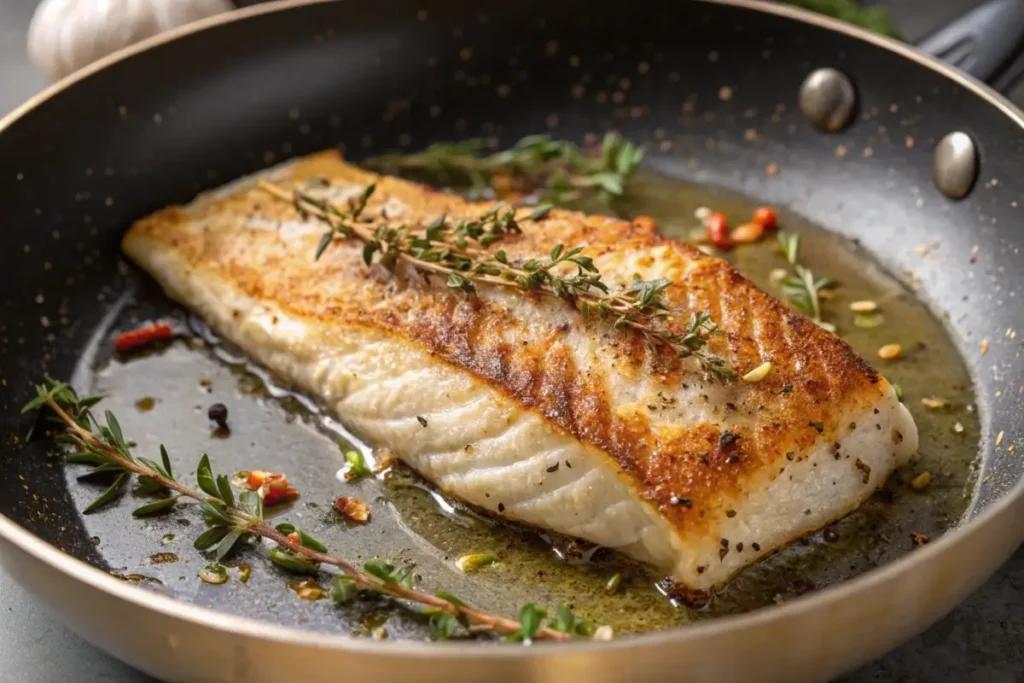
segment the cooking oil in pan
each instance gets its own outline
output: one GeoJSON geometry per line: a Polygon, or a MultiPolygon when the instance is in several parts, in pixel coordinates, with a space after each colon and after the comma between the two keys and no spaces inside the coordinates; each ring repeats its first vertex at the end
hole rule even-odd
{"type": "MultiPolygon", "coordinates": [[[[661,589],[660,574],[609,551],[510,525],[460,505],[405,468],[395,467],[381,477],[346,481],[344,451],[357,448],[372,458],[373,452],[307,398],[275,385],[273,378],[201,327],[193,337],[129,359],[84,358],[78,377],[83,389],[108,396],[103,405],[117,414],[127,437],[137,442],[139,453],[151,456],[165,443],[177,472],[193,468],[202,453],[208,453],[217,471],[228,474],[256,469],[284,472],[302,494],[297,502],[272,512],[322,540],[334,552],[357,564],[379,556],[395,564],[414,564],[416,582],[427,590],[445,590],[491,611],[514,614],[522,604],[565,605],[620,634],[661,629],[698,619],[761,608],[848,578],[912,551],[912,533],[933,537],[956,524],[968,505],[980,431],[969,377],[945,329],[913,295],[850,242],[783,215],[784,228],[803,234],[802,262],[841,283],[824,303],[825,317],[850,344],[901,389],[920,430],[920,453],[914,464],[895,474],[885,488],[847,518],[744,571],[706,607],[695,609],[673,600],[661,589]],[[331,508],[338,495],[359,498],[370,504],[369,523],[347,524],[331,508]],[[869,326],[854,325],[853,301],[873,301],[879,309],[869,326]],[[498,560],[467,574],[459,569],[459,557],[477,553],[493,554],[498,560]],[[216,402],[228,406],[228,430],[218,430],[207,418],[208,407],[216,402]],[[875,356],[879,346],[896,343],[903,348],[900,359],[886,363],[875,356]]],[[[125,576],[145,575],[148,587],[195,603],[269,621],[323,631],[382,637],[424,637],[423,621],[380,598],[364,598],[345,608],[311,598],[317,587],[299,584],[257,556],[267,547],[244,546],[227,561],[227,582],[214,586],[197,578],[210,561],[190,546],[204,527],[194,506],[186,505],[163,517],[134,520],[129,515],[136,502],[129,499],[84,519],[111,570],[125,576]]],[[[686,240],[699,222],[693,215],[702,205],[738,218],[752,215],[753,205],[737,197],[647,175],[632,184],[637,190],[625,212],[654,217],[663,233],[686,240]]],[[[765,290],[779,294],[770,273],[786,265],[770,239],[740,247],[727,256],[739,270],[765,290]]],[[[145,281],[111,326],[121,330],[147,318],[186,317],[145,281]]],[[[82,509],[97,492],[75,480],[76,467],[67,468],[75,503],[82,509]]]]}

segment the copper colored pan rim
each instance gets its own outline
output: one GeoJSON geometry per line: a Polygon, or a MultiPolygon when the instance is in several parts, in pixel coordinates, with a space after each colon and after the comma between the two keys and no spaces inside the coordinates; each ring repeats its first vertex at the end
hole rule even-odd
{"type": "MultiPolygon", "coordinates": [[[[426,658],[445,657],[456,653],[466,655],[465,643],[398,641],[390,643],[305,631],[211,610],[155,593],[120,580],[103,571],[65,553],[35,536],[5,516],[0,515],[0,536],[37,560],[112,597],[167,616],[241,636],[256,637],[280,643],[377,654],[387,651],[426,658]]],[[[752,613],[727,616],[693,625],[604,642],[579,641],[552,647],[530,648],[494,648],[483,646],[474,648],[473,656],[497,659],[517,658],[554,653],[569,648],[576,652],[627,648],[636,643],[652,646],[668,641],[677,642],[717,636],[740,627],[753,629],[781,619],[794,618],[876,590],[897,575],[912,572],[919,567],[938,560],[967,537],[1013,506],[1024,509],[1024,482],[1019,482],[1015,489],[992,504],[974,520],[950,532],[909,556],[848,581],[833,585],[780,606],[769,607],[752,613]]],[[[1014,546],[1024,542],[1023,526],[1014,546]]]]}
{"type": "MultiPolygon", "coordinates": [[[[131,585],[69,555],[42,540],[0,514],[0,536],[31,557],[114,598],[172,618],[201,625],[243,637],[252,637],[280,643],[379,655],[386,652],[429,659],[445,658],[457,653],[467,657],[465,644],[403,641],[386,643],[300,630],[206,609],[131,585]]],[[[471,656],[497,660],[547,656],[570,649],[575,653],[616,650],[642,643],[647,646],[684,642],[721,635],[739,628],[753,628],[823,609],[874,591],[890,580],[938,560],[1010,508],[1017,507],[1024,513],[1024,479],[985,509],[976,518],[900,560],[783,605],[679,628],[601,643],[584,642],[572,643],[554,648],[474,647],[471,656]]],[[[785,17],[857,38],[917,63],[945,77],[997,109],[1024,130],[1024,113],[1002,96],[971,77],[907,45],[845,23],[803,10],[757,0],[700,0],[707,3],[733,6],[785,17]]],[[[51,85],[0,120],[0,134],[41,105],[94,74],[118,62],[181,37],[251,17],[337,0],[279,0],[211,17],[159,35],[109,55],[51,85]]],[[[1024,541],[1024,525],[1020,526],[1014,546],[1024,541]]]]}

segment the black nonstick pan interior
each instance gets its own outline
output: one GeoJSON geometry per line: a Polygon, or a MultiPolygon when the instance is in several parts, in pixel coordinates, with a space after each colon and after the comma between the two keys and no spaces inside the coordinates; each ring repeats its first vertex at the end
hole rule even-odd
{"type": "MultiPolygon", "coordinates": [[[[423,4],[397,1],[385,5],[314,3],[184,36],[91,74],[33,108],[0,133],[0,165],[6,226],[0,238],[8,272],[0,286],[4,308],[0,338],[4,454],[0,461],[0,512],[76,557],[182,598],[280,622],[330,630],[372,629],[378,605],[368,604],[344,626],[325,604],[312,609],[281,601],[279,579],[253,565],[253,599],[242,607],[195,583],[196,558],[180,574],[152,558],[191,532],[174,518],[146,524],[142,533],[118,534],[130,508],[82,523],[80,491],[69,493],[64,470],[43,440],[23,441],[27,423],[17,412],[42,374],[89,381],[91,363],[109,356],[109,328],[170,311],[139,274],[119,259],[119,238],[135,218],[281,160],[333,146],[353,159],[391,149],[416,149],[438,140],[491,136],[501,145],[539,131],[577,141],[613,128],[649,149],[649,166],[665,174],[758,198],[857,241],[892,273],[909,282],[949,328],[975,380],[982,425],[978,487],[967,520],[1018,484],[1024,467],[1013,452],[1022,434],[1020,342],[1013,333],[1024,318],[1017,277],[1024,240],[1016,219],[1023,183],[1014,172],[1024,146],[1018,121],[960,81],[848,36],[739,7],[700,3],[672,9],[605,2],[524,3],[481,9],[469,2],[423,4]],[[796,93],[808,71],[831,65],[851,75],[859,96],[856,120],[843,132],[826,136],[809,126],[796,107],[796,93]],[[981,175],[967,200],[952,203],[936,190],[931,179],[931,149],[954,129],[968,132],[980,146],[981,175]],[[928,260],[920,258],[919,245],[938,243],[928,260]]],[[[149,394],[182,408],[172,449],[187,468],[204,449],[240,469],[262,457],[284,458],[294,478],[320,481],[329,498],[334,447],[316,434],[274,428],[290,419],[275,401],[235,403],[233,438],[212,443],[202,413],[212,399],[235,400],[239,379],[217,364],[171,349],[169,365],[123,379],[112,369],[100,374],[121,414],[149,394]],[[212,392],[203,395],[188,372],[211,380],[212,392]],[[197,410],[199,427],[182,417],[197,410]]],[[[315,507],[294,511],[315,524],[323,515],[315,507]]],[[[193,551],[179,541],[175,553],[185,556],[193,551]]],[[[362,552],[357,531],[352,551],[362,552]]]]}

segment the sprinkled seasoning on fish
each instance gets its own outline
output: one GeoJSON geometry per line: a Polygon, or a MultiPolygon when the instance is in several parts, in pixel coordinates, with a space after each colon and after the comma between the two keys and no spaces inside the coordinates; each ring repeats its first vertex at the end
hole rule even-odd
{"type": "MultiPolygon", "coordinates": [[[[582,246],[610,285],[626,285],[633,277],[670,279],[667,299],[687,311],[709,311],[722,330],[707,346],[740,376],[771,362],[771,371],[757,381],[722,381],[706,376],[695,357],[678,361],[634,332],[619,333],[606,321],[588,318],[561,300],[483,284],[470,296],[401,264],[395,273],[363,263],[362,244],[339,239],[314,259],[323,224],[263,192],[252,177],[139,221],[124,239],[124,250],[174,297],[283,379],[318,399],[350,429],[375,445],[387,448],[446,492],[497,515],[601,544],[662,568],[685,593],[701,594],[722,585],[741,568],[852,511],[916,450],[917,428],[890,384],[838,339],[752,285],[722,261],[655,233],[651,225],[557,210],[534,222],[525,208],[517,216],[523,232],[488,247],[516,259],[546,255],[557,245],[582,246]]],[[[491,208],[398,179],[366,173],[327,151],[271,170],[262,176],[285,188],[299,187],[342,208],[374,181],[377,186],[364,214],[375,219],[427,225],[439,215],[476,217],[491,208]]]]}

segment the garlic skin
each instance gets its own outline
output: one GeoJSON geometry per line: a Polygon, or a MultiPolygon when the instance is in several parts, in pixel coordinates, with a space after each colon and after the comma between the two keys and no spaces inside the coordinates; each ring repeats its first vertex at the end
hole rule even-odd
{"type": "Polygon", "coordinates": [[[106,55],[144,39],[191,22],[233,9],[232,0],[43,0],[33,16],[28,33],[28,53],[36,69],[55,81],[106,55]]]}

